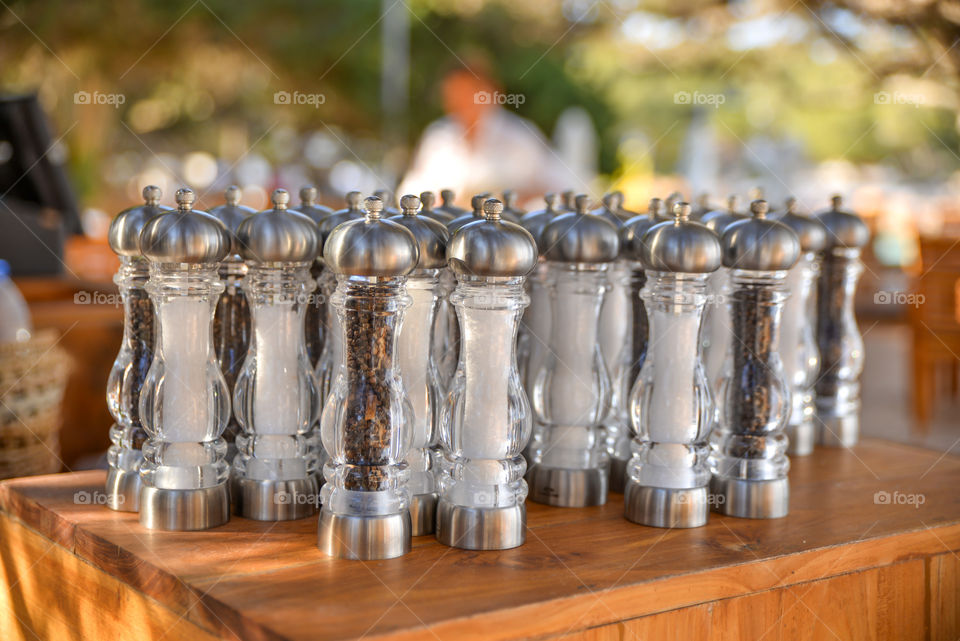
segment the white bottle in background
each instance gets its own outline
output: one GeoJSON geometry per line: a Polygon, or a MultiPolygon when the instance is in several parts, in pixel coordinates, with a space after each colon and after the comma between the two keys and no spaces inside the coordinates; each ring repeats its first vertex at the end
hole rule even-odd
{"type": "Polygon", "coordinates": [[[23,296],[10,277],[10,267],[7,261],[0,259],[0,343],[15,342],[24,342],[30,339],[32,330],[32,325],[27,304],[23,296]]]}

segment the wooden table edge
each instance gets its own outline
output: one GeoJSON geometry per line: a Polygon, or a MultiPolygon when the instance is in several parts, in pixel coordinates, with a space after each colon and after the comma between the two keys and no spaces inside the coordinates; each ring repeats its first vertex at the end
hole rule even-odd
{"type": "MultiPolygon", "coordinates": [[[[365,639],[384,641],[405,641],[432,632],[441,638],[451,637],[502,640],[525,638],[534,639],[569,633],[725,599],[795,586],[941,553],[960,551],[960,522],[941,525],[761,559],[747,560],[741,563],[655,578],[631,584],[456,617],[405,629],[366,635],[365,639]],[[574,625],[552,621],[562,611],[565,622],[576,616],[574,625]]],[[[240,627],[250,633],[249,638],[288,641],[288,637],[210,595],[205,589],[172,575],[153,564],[154,569],[181,586],[188,600],[197,600],[205,613],[192,606],[184,618],[204,631],[228,638],[240,627]]],[[[132,590],[156,602],[178,616],[183,616],[169,600],[170,592],[154,581],[135,587],[116,566],[103,564],[61,540],[55,540],[9,511],[3,492],[6,488],[0,486],[0,515],[25,528],[33,535],[59,546],[97,571],[115,579],[132,590]]],[[[122,548],[97,536],[101,544],[115,550],[118,559],[132,556],[122,548]]],[[[40,519],[49,518],[41,512],[40,519]]]]}

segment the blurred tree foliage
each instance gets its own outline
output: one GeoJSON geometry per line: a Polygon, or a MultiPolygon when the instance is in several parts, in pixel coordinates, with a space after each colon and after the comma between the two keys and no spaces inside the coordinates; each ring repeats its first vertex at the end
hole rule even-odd
{"type": "Polygon", "coordinates": [[[956,110],[960,2],[841,0],[835,2],[774,0],[563,0],[423,0],[318,2],[311,0],[233,0],[19,1],[0,9],[0,87],[9,92],[37,90],[68,145],[72,168],[84,196],[96,195],[106,156],[126,150],[156,154],[206,150],[231,162],[256,143],[271,158],[270,139],[259,140],[279,123],[300,131],[331,130],[368,163],[385,151],[377,141],[385,127],[380,93],[382,11],[409,11],[411,64],[406,149],[410,150],[423,127],[442,114],[438,91],[441,75],[458,64],[481,65],[490,70],[503,90],[527,96],[517,112],[550,133],[560,112],[570,104],[582,104],[592,116],[601,141],[601,172],[614,175],[626,161],[623,141],[639,133],[648,141],[651,166],[660,173],[673,172],[695,105],[678,102],[677,93],[723,95],[723,103],[707,112],[721,141],[734,146],[754,136],[798,140],[808,158],[892,163],[906,175],[944,175],[959,166],[956,110]],[[119,107],[85,108],[72,100],[76,91],[122,93],[126,100],[119,107]],[[289,108],[274,103],[275,91],[296,91],[326,96],[319,108],[289,108]]]}

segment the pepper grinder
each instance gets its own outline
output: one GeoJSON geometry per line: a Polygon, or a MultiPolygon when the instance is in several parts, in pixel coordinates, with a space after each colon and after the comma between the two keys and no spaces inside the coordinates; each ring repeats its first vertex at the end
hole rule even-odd
{"type": "Polygon", "coordinates": [[[816,408],[820,426],[819,443],[823,445],[849,447],[857,443],[859,435],[860,383],[864,355],[863,342],[854,314],[854,297],[858,280],[863,270],[860,256],[863,248],[869,241],[870,233],[865,223],[855,213],[844,211],[841,196],[833,196],[831,208],[819,213],[817,218],[826,227],[826,245],[823,251],[820,277],[818,281],[817,341],[820,354],[820,370],[816,385],[816,408]]]}
{"type": "MultiPolygon", "coordinates": [[[[622,255],[611,266],[609,272],[609,288],[601,308],[599,338],[601,351],[613,382],[618,361],[627,336],[630,304],[627,288],[628,274],[632,270],[622,255]]],[[[625,405],[627,400],[619,398],[618,388],[612,384],[608,413],[603,421],[605,444],[615,443],[624,437],[629,440],[629,424],[622,421],[616,407],[625,405]]],[[[623,229],[624,221],[618,216],[624,199],[618,191],[603,195],[603,206],[592,213],[605,219],[615,226],[619,234],[623,229]]],[[[609,490],[622,493],[625,487],[625,473],[628,456],[616,456],[617,452],[608,447],[610,463],[609,490]]]]}
{"type": "Polygon", "coordinates": [[[382,201],[384,208],[382,214],[390,216],[395,216],[401,213],[396,207],[396,201],[392,193],[388,190],[381,189],[373,192],[372,196],[378,198],[382,201]]]}
{"type": "Polygon", "coordinates": [[[649,330],[646,308],[641,294],[647,279],[640,257],[645,233],[654,225],[662,221],[663,202],[657,197],[650,201],[648,213],[634,216],[626,221],[620,231],[621,256],[626,265],[626,272],[620,276],[627,300],[627,330],[620,350],[610,369],[613,388],[611,404],[614,420],[608,421],[605,434],[607,451],[611,459],[610,490],[624,493],[626,485],[626,469],[632,454],[633,430],[631,425],[630,396],[646,357],[649,330]],[[617,432],[610,429],[610,425],[623,426],[617,432]]]}
{"type": "Polygon", "coordinates": [[[447,223],[448,230],[451,235],[464,225],[484,219],[483,205],[487,198],[487,194],[476,194],[471,200],[472,211],[464,214],[447,223]]]}
{"type": "Polygon", "coordinates": [[[435,531],[437,494],[431,448],[436,442],[436,429],[442,393],[433,351],[433,331],[441,292],[440,273],[446,262],[447,231],[444,224],[417,215],[421,200],[416,195],[406,195],[401,198],[402,215],[388,219],[408,229],[418,241],[419,261],[406,280],[406,289],[412,303],[405,315],[404,325],[400,332],[398,351],[401,376],[413,410],[411,446],[406,461],[410,475],[409,483],[412,536],[431,534],[435,531]]]}
{"type": "MultiPolygon", "coordinates": [[[[329,302],[336,287],[336,276],[330,268],[324,267],[318,279],[318,297],[325,301],[326,314],[325,329],[325,339],[322,346],[321,355],[316,367],[320,404],[323,409],[329,395],[335,374],[339,367],[342,354],[341,332],[339,328],[339,314],[329,302]]],[[[328,237],[336,227],[345,222],[363,219],[365,214],[361,208],[362,194],[358,191],[350,191],[345,198],[347,207],[328,216],[319,224],[320,243],[318,248],[321,253],[328,237]]]]}
{"type": "Polygon", "coordinates": [[[339,314],[342,352],[337,375],[321,419],[322,439],[330,458],[324,466],[325,483],[321,495],[322,508],[319,521],[318,546],[329,556],[366,560],[393,558],[409,552],[411,541],[407,457],[412,437],[413,410],[402,383],[398,358],[398,340],[404,315],[412,300],[406,292],[406,276],[417,266],[419,255],[417,240],[410,231],[395,222],[381,218],[384,203],[377,197],[366,198],[366,218],[341,224],[329,235],[324,248],[325,263],[337,276],[337,288],[330,301],[339,314]]]}
{"type": "Polygon", "coordinates": [[[549,291],[546,284],[547,274],[547,264],[544,255],[545,248],[541,240],[542,231],[552,220],[561,214],[559,210],[560,198],[558,194],[549,193],[544,196],[546,208],[531,212],[522,217],[519,224],[531,234],[537,244],[539,258],[535,270],[526,280],[526,287],[530,302],[524,312],[518,334],[518,370],[528,398],[532,396],[535,379],[542,365],[546,354],[550,331],[550,304],[549,291]]]}
{"type": "MultiPolygon", "coordinates": [[[[456,370],[459,353],[459,329],[455,311],[448,300],[456,285],[456,278],[445,262],[440,271],[440,298],[436,316],[433,341],[434,360],[438,371],[438,385],[442,395],[445,396],[449,385],[452,381],[456,370]]],[[[419,214],[420,218],[429,218],[446,226],[456,217],[449,211],[439,208],[434,209],[435,197],[434,192],[425,191],[420,194],[422,208],[419,214]]],[[[452,192],[448,191],[448,200],[452,201],[452,192]]]]}
{"type": "Polygon", "coordinates": [[[450,238],[446,258],[459,283],[450,299],[457,311],[461,330],[461,347],[457,372],[442,414],[440,436],[444,452],[440,462],[440,491],[436,538],[443,544],[464,549],[481,550],[508,549],[524,544],[526,527],[526,462],[520,454],[530,434],[530,407],[519,378],[516,360],[516,337],[521,315],[529,300],[524,291],[524,279],[536,267],[537,255],[535,240],[520,226],[500,219],[504,204],[493,198],[483,203],[484,219],[465,225],[450,238]]]}
{"type": "Polygon", "coordinates": [[[455,193],[449,189],[444,189],[440,191],[441,205],[435,209],[448,215],[450,220],[453,220],[469,212],[455,205],[455,193]]]}
{"type": "Polygon", "coordinates": [[[244,288],[252,309],[253,338],[234,391],[234,413],[243,431],[237,437],[237,453],[232,470],[234,513],[253,520],[272,521],[298,519],[314,514],[317,508],[318,481],[316,476],[318,461],[317,445],[312,433],[319,407],[316,379],[306,351],[304,332],[304,320],[308,297],[315,285],[308,268],[317,256],[318,232],[316,225],[307,216],[288,209],[289,193],[279,188],[272,194],[273,208],[247,218],[238,230],[241,252],[249,267],[244,288]]]}
{"type": "MultiPolygon", "coordinates": [[[[218,301],[214,317],[214,345],[219,365],[226,381],[231,399],[234,388],[249,347],[250,335],[250,316],[249,305],[242,288],[242,283],[248,269],[240,254],[240,244],[236,235],[242,220],[257,212],[252,208],[240,205],[242,193],[239,187],[232,185],[225,190],[225,204],[211,209],[208,213],[224,223],[231,235],[231,250],[220,266],[220,278],[225,288],[218,301]]],[[[232,462],[236,453],[235,439],[241,428],[232,414],[223,435],[228,445],[227,461],[232,462]]]]}
{"type": "Polygon", "coordinates": [[[532,400],[536,421],[531,448],[532,465],[528,475],[532,500],[550,505],[573,507],[604,504],[607,498],[609,463],[602,425],[609,408],[611,385],[609,373],[599,343],[600,312],[608,286],[608,269],[619,253],[618,230],[611,222],[589,213],[589,197],[582,194],[575,199],[576,211],[556,217],[544,230],[542,237],[548,263],[551,304],[551,329],[548,354],[536,378],[532,400]]]}
{"type": "MultiPolygon", "coordinates": [[[[324,323],[326,316],[326,300],[318,291],[311,296],[305,315],[305,338],[307,351],[312,367],[316,368],[321,355],[325,332],[324,323]]],[[[317,189],[312,186],[304,186],[299,190],[300,204],[297,208],[289,211],[295,211],[308,217],[319,227],[325,219],[333,213],[331,209],[317,203],[317,189]]],[[[317,282],[322,272],[322,261],[319,255],[311,264],[310,271],[311,277],[317,282]]],[[[322,248],[318,246],[318,254],[322,248]]]]}
{"type": "Polygon", "coordinates": [[[786,284],[789,295],[784,307],[780,345],[780,353],[784,368],[784,375],[791,389],[791,411],[786,430],[789,442],[788,454],[792,456],[804,456],[812,454],[816,440],[814,386],[819,370],[819,353],[815,336],[816,297],[815,288],[820,266],[819,252],[826,246],[826,232],[822,224],[814,218],[797,213],[796,199],[790,197],[786,202],[785,213],[776,219],[795,230],[800,243],[800,256],[796,264],[788,273],[786,284]]]}
{"type": "Polygon", "coordinates": [[[797,261],[800,251],[798,236],[786,225],[766,217],[768,209],[766,201],[756,200],[751,203],[752,218],[731,224],[722,236],[723,262],[731,271],[732,290],[728,309],[732,320],[732,339],[718,393],[719,422],[711,435],[711,491],[715,495],[714,508],[725,514],[743,518],[779,518],[788,514],[789,502],[787,439],[784,431],[790,412],[790,389],[785,380],[778,350],[780,325],[784,302],[788,295],[784,285],[788,272],[797,261]]]}
{"type": "MultiPolygon", "coordinates": [[[[722,265],[707,278],[708,299],[703,318],[702,338],[704,349],[704,365],[712,394],[716,395],[730,343],[732,321],[726,303],[730,290],[730,274],[728,268],[722,265]]],[[[736,196],[730,195],[727,200],[726,208],[712,211],[705,214],[700,220],[720,238],[731,224],[749,218],[737,210],[738,200],[736,196]]]]}
{"type": "Polygon", "coordinates": [[[706,300],[707,276],[721,266],[720,240],[706,226],[690,220],[691,206],[680,201],[674,208],[674,221],[654,224],[632,248],[647,274],[648,282],[642,294],[649,322],[649,349],[630,395],[630,414],[635,433],[625,492],[625,517],[632,522],[655,527],[698,527],[706,524],[709,512],[708,487],[710,479],[708,438],[713,412],[712,400],[701,358],[700,334],[702,315],[706,300]]]}
{"type": "Polygon", "coordinates": [[[231,406],[226,383],[219,367],[212,342],[212,324],[216,304],[224,286],[218,278],[219,263],[229,254],[231,243],[229,232],[221,222],[204,212],[191,210],[196,195],[189,189],[179,189],[176,195],[177,210],[160,213],[145,224],[140,237],[141,252],[150,263],[150,276],[146,288],[153,302],[157,320],[157,347],[140,397],[140,413],[149,436],[144,448],[144,460],[141,467],[140,523],[149,529],[199,530],[219,526],[229,520],[228,465],[225,460],[227,447],[222,435],[230,415],[231,406]]]}
{"type": "Polygon", "coordinates": [[[108,232],[108,241],[111,248],[119,257],[121,265],[113,279],[119,289],[124,308],[124,331],[121,346],[110,373],[107,388],[108,408],[116,423],[110,428],[111,445],[108,451],[108,471],[106,485],[106,505],[114,510],[135,512],[139,511],[139,494],[141,486],[139,471],[143,456],[142,447],[147,435],[141,420],[139,400],[148,370],[153,359],[155,344],[155,319],[152,304],[145,287],[149,274],[149,265],[140,252],[139,238],[143,227],[153,216],[171,209],[159,204],[162,193],[159,187],[151,185],[143,189],[144,204],[124,210],[113,219],[108,232]]]}
{"type": "Polygon", "coordinates": [[[420,193],[420,199],[422,207],[418,215],[422,217],[437,221],[445,225],[456,217],[447,212],[435,207],[436,197],[434,193],[430,191],[425,191],[420,193]]]}
{"type": "Polygon", "coordinates": [[[502,214],[502,219],[514,223],[518,223],[522,217],[527,213],[517,206],[517,192],[511,189],[503,191],[502,200],[504,206],[504,210],[502,214]]]}

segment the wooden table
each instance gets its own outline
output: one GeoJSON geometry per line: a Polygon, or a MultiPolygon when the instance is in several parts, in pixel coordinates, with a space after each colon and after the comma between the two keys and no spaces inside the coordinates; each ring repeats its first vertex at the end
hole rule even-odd
{"type": "Polygon", "coordinates": [[[582,509],[549,508],[530,503],[528,542],[520,548],[502,552],[469,552],[444,547],[429,537],[415,539],[413,551],[400,559],[367,563],[326,558],[315,547],[316,519],[263,524],[238,518],[216,530],[194,533],[151,532],[139,526],[136,516],[83,502],[100,500],[104,474],[98,471],[15,480],[0,484],[0,547],[4,587],[0,596],[0,639],[230,639],[261,640],[408,639],[563,639],[567,641],[638,639],[784,639],[956,639],[960,633],[960,480],[960,458],[879,441],[869,441],[851,450],[818,450],[813,457],[793,461],[791,515],[781,520],[762,521],[713,516],[706,527],[690,530],[663,530],[632,525],[622,518],[622,498],[615,494],[605,507],[582,509]]]}

